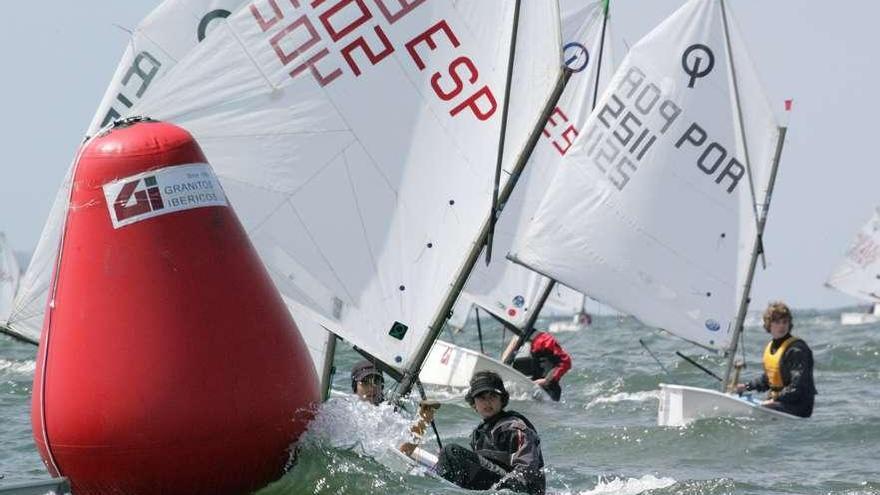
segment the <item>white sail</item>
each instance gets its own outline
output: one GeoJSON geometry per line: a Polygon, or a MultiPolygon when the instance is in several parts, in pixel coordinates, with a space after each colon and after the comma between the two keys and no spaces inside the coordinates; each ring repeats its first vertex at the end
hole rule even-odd
{"type": "MultiPolygon", "coordinates": [[[[233,14],[146,95],[131,112],[174,122],[188,129],[198,140],[281,293],[322,325],[394,367],[406,368],[426,338],[431,324],[489,213],[515,1],[388,2],[311,5],[268,0],[256,2],[233,14]]],[[[554,1],[524,2],[518,34],[530,42],[517,51],[518,77],[534,91],[545,92],[531,97],[545,103],[559,73],[559,23],[554,1]]],[[[522,135],[537,124],[539,105],[534,105],[534,116],[518,111],[511,121],[506,149],[522,150],[522,135]]],[[[517,152],[505,153],[505,170],[516,158],[517,152]]]]}
{"type": "MultiPolygon", "coordinates": [[[[244,4],[244,0],[165,0],[142,21],[131,34],[130,40],[88,129],[87,134],[92,136],[99,128],[125,113],[187,53],[216,26],[219,21],[244,4]]],[[[59,246],[70,190],[71,169],[68,169],[57,194],[14,303],[8,322],[11,331],[34,342],[39,341],[49,293],[50,282],[59,246]]]]}
{"type": "Polygon", "coordinates": [[[632,48],[565,158],[527,231],[514,248],[511,258],[651,325],[662,328],[692,342],[721,351],[729,346],[755,239],[757,203],[764,203],[777,136],[776,122],[768,108],[740,38],[733,29],[730,34],[732,49],[729,53],[720,0],[691,0],[632,48]],[[743,130],[750,149],[745,153],[743,130]],[[740,107],[744,116],[742,126],[739,117],[740,107]]]}
{"type": "Polygon", "coordinates": [[[165,0],[141,21],[132,33],[129,42],[88,129],[87,135],[92,135],[106,125],[126,114],[131,106],[141,99],[148,89],[169,71],[172,67],[201,41],[218,23],[244,4],[245,0],[165,0]]]}
{"type": "MultiPolygon", "coordinates": [[[[480,262],[472,272],[462,296],[518,328],[524,327],[531,312],[538,306],[540,297],[550,280],[533,271],[505,260],[503,256],[510,250],[514,240],[538,205],[560,163],[590,112],[598,76],[606,82],[611,72],[606,65],[604,75],[598,70],[603,33],[608,38],[608,30],[603,28],[605,1],[562,0],[559,5],[562,12],[564,61],[574,72],[552,115],[524,173],[503,210],[496,226],[493,261],[488,265],[480,262]]],[[[543,103],[534,97],[535,103],[543,103]]]]}
{"type": "Polygon", "coordinates": [[[8,242],[4,233],[0,233],[0,322],[6,322],[11,311],[14,296],[19,284],[20,270],[15,254],[8,242]]]}
{"type": "Polygon", "coordinates": [[[49,291],[50,283],[58,250],[67,203],[69,198],[71,170],[69,169],[56,196],[40,238],[25,272],[20,281],[19,288],[15,295],[8,317],[5,331],[12,333],[34,343],[39,342],[49,291]]]}
{"type": "Polygon", "coordinates": [[[827,280],[827,285],[839,291],[864,301],[880,304],[880,207],[877,207],[869,221],[860,229],[851,245],[847,251],[844,258],[827,280]]]}

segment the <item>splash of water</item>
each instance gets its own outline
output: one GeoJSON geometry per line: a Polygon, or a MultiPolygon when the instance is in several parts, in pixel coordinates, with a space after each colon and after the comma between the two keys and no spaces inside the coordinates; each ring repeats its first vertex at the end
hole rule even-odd
{"type": "Polygon", "coordinates": [[[599,495],[603,494],[626,495],[635,495],[646,491],[666,488],[676,483],[674,479],[666,477],[658,478],[652,475],[645,475],[639,478],[630,478],[624,479],[617,477],[607,479],[600,477],[596,486],[590,490],[579,492],[579,495],[599,495]]]}
{"type": "Polygon", "coordinates": [[[32,375],[34,372],[36,363],[34,360],[16,361],[14,360],[0,359],[0,372],[8,372],[13,374],[26,375],[32,375]]]}
{"type": "Polygon", "coordinates": [[[628,401],[641,402],[651,400],[659,400],[659,390],[650,390],[648,391],[630,392],[632,393],[624,392],[615,393],[609,396],[601,396],[594,399],[586,405],[585,409],[589,409],[596,405],[606,403],[616,403],[628,401]]]}

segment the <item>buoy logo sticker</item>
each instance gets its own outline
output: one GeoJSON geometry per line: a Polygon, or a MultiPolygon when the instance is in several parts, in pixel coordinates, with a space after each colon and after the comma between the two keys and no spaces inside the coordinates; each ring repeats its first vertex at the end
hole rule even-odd
{"type": "Polygon", "coordinates": [[[103,185],[103,189],[108,209],[114,228],[118,228],[161,215],[208,206],[228,206],[227,200],[218,180],[209,165],[202,163],[169,167],[120,179],[103,185]]]}

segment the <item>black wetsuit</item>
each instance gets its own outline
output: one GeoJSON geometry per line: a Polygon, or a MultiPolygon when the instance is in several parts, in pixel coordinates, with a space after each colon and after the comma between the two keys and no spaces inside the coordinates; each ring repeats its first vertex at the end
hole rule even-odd
{"type": "Polygon", "coordinates": [[[551,399],[558,402],[560,400],[562,391],[559,383],[550,379],[553,372],[559,361],[555,356],[545,354],[543,355],[533,355],[516,358],[512,364],[513,368],[533,380],[541,378],[545,378],[549,381],[542,387],[551,399]]]}
{"type": "MultiPolygon", "coordinates": [[[[782,357],[780,363],[780,370],[784,386],[777,396],[776,400],[780,405],[771,407],[790,414],[802,417],[810,417],[814,406],[814,397],[817,393],[813,377],[813,359],[811,350],[803,340],[799,339],[789,345],[782,357]]],[[[746,389],[761,392],[769,390],[770,386],[767,374],[763,373],[760,377],[746,384],[746,389]]],[[[782,338],[773,340],[771,346],[771,352],[775,352],[783,342],[789,338],[790,334],[782,338]]]]}
{"type": "Polygon", "coordinates": [[[439,461],[435,469],[440,476],[464,488],[478,490],[497,489],[504,489],[536,495],[543,495],[545,491],[545,477],[542,469],[544,464],[538,435],[533,425],[522,415],[514,411],[502,411],[496,415],[483,421],[471,434],[471,451],[457,444],[447,444],[440,452],[439,461]]]}

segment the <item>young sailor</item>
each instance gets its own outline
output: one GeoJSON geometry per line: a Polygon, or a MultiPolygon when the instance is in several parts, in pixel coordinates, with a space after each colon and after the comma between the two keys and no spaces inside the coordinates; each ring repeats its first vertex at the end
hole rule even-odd
{"type": "MultiPolygon", "coordinates": [[[[571,357],[562,347],[552,334],[542,331],[536,333],[531,341],[530,352],[529,356],[516,358],[511,365],[518,371],[531,378],[535,384],[543,388],[554,401],[559,401],[561,397],[561,390],[560,381],[563,375],[571,369],[572,365],[571,357]]],[[[506,350],[505,355],[512,351],[513,346],[517,340],[516,336],[506,350]]]]}
{"type": "Polygon", "coordinates": [[[380,404],[384,399],[384,379],[382,374],[373,363],[367,360],[363,360],[356,363],[351,370],[351,382],[352,390],[361,400],[366,401],[374,405],[380,404]]]}
{"type": "Polygon", "coordinates": [[[483,419],[471,434],[470,441],[471,450],[456,444],[447,444],[439,453],[439,460],[435,468],[437,474],[463,488],[477,490],[504,489],[536,495],[544,495],[545,489],[544,467],[539,436],[529,420],[519,413],[504,410],[510,397],[499,374],[489,371],[481,371],[474,374],[470,382],[470,389],[465,399],[483,419]]]}
{"type": "Polygon", "coordinates": [[[746,384],[737,384],[737,392],[741,393],[746,390],[754,390],[760,392],[769,390],[768,397],[761,405],[801,417],[809,417],[812,413],[816,391],[813,378],[813,356],[805,341],[790,334],[793,324],[792,315],[788,306],[781,302],[772,302],[763,314],[763,325],[772,338],[764,350],[763,359],[764,374],[746,384]]]}

